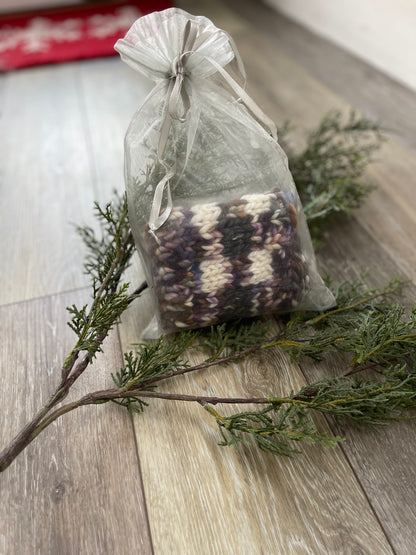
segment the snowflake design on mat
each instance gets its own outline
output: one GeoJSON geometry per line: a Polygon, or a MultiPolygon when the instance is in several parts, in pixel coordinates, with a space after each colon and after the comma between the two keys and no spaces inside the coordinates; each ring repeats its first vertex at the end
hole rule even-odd
{"type": "Polygon", "coordinates": [[[47,18],[37,17],[32,20],[26,28],[14,27],[10,27],[0,30],[0,51],[6,50],[20,46],[27,53],[40,52],[49,49],[49,41],[53,40],[61,42],[78,40],[82,35],[82,19],[67,19],[61,22],[53,21],[47,18]]]}
{"type": "Polygon", "coordinates": [[[123,32],[130,27],[135,20],[141,16],[140,10],[132,6],[127,6],[116,10],[115,14],[98,14],[88,18],[88,34],[97,38],[103,38],[107,36],[111,36],[119,32],[123,32]]]}
{"type": "Polygon", "coordinates": [[[69,18],[62,21],[58,21],[43,17],[37,17],[29,21],[25,27],[16,27],[10,26],[0,29],[0,52],[19,48],[26,54],[46,51],[51,47],[50,42],[69,42],[76,41],[86,38],[104,39],[120,33],[124,33],[141,14],[139,10],[133,6],[126,6],[116,10],[114,14],[96,14],[86,19],[78,18],[69,18]]]}

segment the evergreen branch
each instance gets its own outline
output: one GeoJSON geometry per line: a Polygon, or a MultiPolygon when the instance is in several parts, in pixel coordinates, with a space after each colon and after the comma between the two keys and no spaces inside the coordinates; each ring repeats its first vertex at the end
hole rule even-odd
{"type": "Polygon", "coordinates": [[[312,237],[315,243],[320,240],[324,229],[336,214],[350,215],[352,209],[359,207],[374,188],[374,184],[366,183],[363,179],[364,171],[380,147],[384,139],[378,125],[352,112],[346,122],[339,111],[331,111],[323,119],[317,128],[308,134],[306,147],[299,153],[289,153],[289,162],[292,174],[301,198],[312,237]]]}
{"type": "MultiPolygon", "coordinates": [[[[347,307],[340,323],[340,314],[329,310],[327,319],[310,319],[306,313],[293,319],[272,338],[268,338],[266,324],[257,320],[239,323],[239,333],[235,333],[235,324],[218,326],[214,329],[183,333],[174,339],[161,338],[153,344],[138,345],[137,353],[126,353],[126,366],[121,369],[114,378],[119,388],[84,397],[74,408],[81,405],[111,401],[126,407],[131,411],[142,411],[146,404],[145,399],[156,397],[167,399],[180,400],[176,394],[162,393],[151,391],[159,380],[175,377],[186,372],[194,372],[215,365],[241,359],[249,354],[278,346],[284,348],[295,361],[301,354],[319,359],[336,347],[339,342],[340,326],[345,335],[354,338],[354,331],[360,318],[369,323],[371,314],[378,316],[383,309],[383,321],[391,317],[396,325],[390,331],[398,330],[397,305],[391,301],[392,295],[400,292],[400,288],[389,284],[382,290],[368,294],[369,290],[354,284],[333,285],[337,298],[347,307]],[[215,351],[203,363],[191,366],[183,357],[189,348],[215,351]],[[242,350],[242,336],[249,346],[242,350]],[[357,290],[361,290],[362,300],[357,299],[357,290]],[[263,341],[258,341],[259,336],[263,336],[263,341]]],[[[356,403],[361,399],[364,406],[371,406],[370,395],[374,390],[360,388],[365,394],[343,395],[338,402],[336,395],[340,393],[340,382],[336,388],[331,380],[324,380],[319,386],[320,397],[314,394],[317,399],[306,402],[303,397],[310,397],[318,386],[311,386],[295,395],[279,399],[273,397],[248,399],[232,398],[228,401],[221,398],[180,396],[182,400],[193,400],[201,404],[226,402],[231,403],[272,403],[274,411],[278,404],[287,403],[294,406],[302,406],[307,409],[334,415],[334,407],[342,407],[344,416],[356,417],[356,403]],[[333,394],[329,404],[321,404],[322,392],[333,394]]],[[[57,390],[45,408],[8,449],[0,455],[0,468],[6,468],[13,458],[53,420],[71,409],[60,408],[50,414],[50,410],[66,396],[69,388],[89,364],[90,360],[87,352],[69,376],[57,390]]],[[[297,433],[297,442],[302,438],[322,442],[326,441],[313,431],[305,416],[296,413],[293,418],[279,418],[280,425],[286,428],[297,421],[298,430],[285,432],[285,437],[297,433]]],[[[407,359],[409,367],[413,364],[416,345],[415,333],[406,333],[406,349],[397,350],[394,361],[403,363],[407,359]]],[[[271,425],[268,421],[267,442],[263,433],[255,440],[263,450],[269,445],[271,451],[282,454],[288,446],[277,448],[271,437],[271,425]]],[[[390,407],[395,398],[385,396],[390,390],[396,395],[406,393],[405,380],[383,391],[384,397],[378,397],[390,407]]],[[[392,359],[379,356],[376,366],[383,368],[392,364],[392,359]]],[[[248,433],[248,428],[243,430],[240,420],[235,417],[232,430],[241,432],[248,433]]],[[[409,320],[400,319],[400,326],[410,328],[415,325],[413,315],[409,320]]],[[[370,334],[390,347],[391,336],[370,334]]],[[[350,339],[348,350],[344,344],[344,351],[357,353],[357,345],[350,339]]],[[[374,341],[371,345],[371,360],[375,358],[374,341]]],[[[257,417],[263,420],[269,411],[257,417]]],[[[369,365],[363,364],[361,370],[367,370],[369,365]]],[[[350,389],[357,388],[356,382],[350,389]]],[[[379,346],[377,355],[382,351],[379,346]]],[[[237,441],[233,435],[233,443],[237,441]]]]}
{"type": "Polygon", "coordinates": [[[251,439],[262,450],[278,456],[290,457],[302,452],[292,446],[295,442],[306,441],[313,443],[318,442],[325,446],[335,446],[342,438],[319,433],[314,423],[308,416],[307,412],[293,405],[289,406],[286,410],[275,411],[273,405],[269,405],[260,411],[254,411],[235,414],[229,417],[222,416],[210,406],[205,407],[216,419],[222,439],[219,445],[236,447],[240,442],[249,443],[251,439]]]}
{"type": "Polygon", "coordinates": [[[117,197],[114,202],[107,204],[104,210],[95,204],[97,216],[104,226],[102,239],[97,239],[91,228],[77,228],[88,249],[85,271],[92,277],[93,300],[90,309],[87,304],[79,309],[73,304],[68,310],[72,317],[68,324],[78,337],[76,344],[66,358],[61,369],[61,379],[55,391],[45,405],[0,454],[0,471],[5,470],[18,455],[49,424],[51,410],[68,395],[70,388],[86,369],[92,361],[97,352],[101,351],[103,342],[108,333],[117,322],[124,311],[142,292],[148,286],[144,283],[130,295],[127,290],[128,284],[119,284],[122,275],[129,264],[134,248],[127,216],[127,199],[117,197]],[[82,359],[78,360],[81,351],[87,352],[82,359]]]}
{"type": "Polygon", "coordinates": [[[355,290],[361,290],[364,284],[361,280],[355,284],[347,284],[349,296],[347,299],[352,301],[347,304],[345,302],[346,298],[341,300],[341,290],[342,284],[336,286],[334,292],[337,302],[337,308],[326,311],[305,322],[307,326],[315,326],[323,320],[327,319],[345,312],[354,310],[358,308],[362,309],[364,305],[368,305],[373,301],[381,297],[385,300],[392,297],[401,295],[404,286],[406,282],[398,278],[393,278],[388,285],[381,289],[372,288],[368,289],[368,295],[355,298],[355,290]]]}
{"type": "Polygon", "coordinates": [[[142,410],[144,404],[143,398],[156,398],[166,400],[198,403],[216,418],[223,441],[219,445],[232,445],[252,439],[261,449],[277,455],[289,456],[301,452],[293,447],[292,442],[308,441],[332,447],[344,439],[319,432],[312,418],[312,413],[316,412],[361,425],[372,426],[384,425],[389,422],[411,418],[409,410],[416,408],[416,373],[409,373],[399,367],[394,367],[384,373],[384,381],[376,382],[370,380],[364,381],[343,377],[322,380],[306,386],[297,393],[284,397],[255,397],[251,398],[206,396],[145,391],[138,387],[128,390],[121,388],[97,391],[59,408],[42,421],[33,438],[59,417],[81,406],[111,401],[132,408],[123,401],[140,401],[142,410]],[[222,417],[212,406],[218,404],[262,404],[267,406],[258,411],[248,411],[222,417]]]}
{"type": "Polygon", "coordinates": [[[136,296],[127,294],[129,284],[125,283],[119,286],[120,278],[129,265],[134,249],[134,243],[128,220],[126,198],[116,196],[113,203],[108,203],[104,210],[95,202],[95,210],[99,221],[104,229],[101,239],[97,239],[92,229],[88,227],[77,228],[86,245],[88,250],[84,267],[86,272],[91,278],[93,293],[93,301],[90,309],[86,304],[79,310],[74,304],[66,310],[73,316],[68,324],[78,337],[78,341],[64,363],[63,378],[68,375],[79,351],[87,351],[90,363],[101,348],[102,342],[114,325],[118,323],[120,316],[136,296]]]}
{"type": "Polygon", "coordinates": [[[239,360],[258,350],[265,346],[261,343],[259,343],[241,351],[228,355],[222,358],[219,357],[212,359],[212,357],[208,360],[198,365],[192,366],[193,367],[187,366],[178,370],[172,371],[162,375],[153,377],[141,383],[141,386],[146,388],[155,384],[160,381],[176,377],[180,375],[205,369],[214,366],[222,364],[228,364],[239,360]]]}
{"type": "MultiPolygon", "coordinates": [[[[256,320],[252,321],[238,321],[202,329],[195,332],[188,332],[192,338],[189,343],[189,346],[193,345],[193,348],[201,350],[209,349],[215,353],[210,356],[202,363],[191,367],[186,364],[180,368],[153,376],[140,383],[142,387],[146,388],[153,385],[158,382],[191,372],[202,370],[219,364],[226,365],[232,362],[236,362],[264,347],[264,338],[268,331],[270,325],[270,321],[263,321],[256,320]]],[[[116,385],[120,385],[120,381],[115,381],[116,385]]],[[[277,340],[278,334],[274,339],[277,340]]]]}
{"type": "Polygon", "coordinates": [[[394,299],[401,296],[405,282],[396,278],[382,289],[366,288],[362,282],[335,284],[329,284],[337,301],[337,308],[313,315],[305,312],[290,316],[286,326],[285,336],[288,341],[280,346],[296,361],[301,356],[308,356],[320,361],[328,352],[337,352],[345,356],[351,356],[350,366],[367,363],[377,359],[379,365],[384,361],[389,363],[397,357],[402,357],[403,353],[416,347],[413,335],[416,331],[415,313],[406,319],[405,308],[394,299]],[[289,340],[295,341],[292,345],[289,340]]]}
{"type": "Polygon", "coordinates": [[[395,369],[386,375],[384,382],[362,381],[344,377],[323,380],[307,386],[298,393],[285,398],[267,399],[268,405],[262,410],[239,413],[228,416],[221,416],[210,407],[205,407],[216,418],[223,441],[219,445],[237,445],[240,441],[247,442],[252,439],[259,448],[277,455],[290,456],[301,452],[293,447],[293,442],[307,441],[313,443],[317,442],[325,446],[332,446],[343,439],[320,433],[311,417],[311,412],[317,412],[361,425],[372,426],[384,425],[389,422],[416,417],[408,412],[416,407],[416,373],[409,374],[400,369],[395,369]]]}

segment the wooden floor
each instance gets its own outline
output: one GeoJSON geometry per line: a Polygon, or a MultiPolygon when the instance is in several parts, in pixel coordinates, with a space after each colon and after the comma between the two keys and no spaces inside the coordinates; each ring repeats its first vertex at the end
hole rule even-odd
{"type": "MultiPolygon", "coordinates": [[[[393,424],[378,434],[344,427],[334,431],[346,435],[347,441],[335,450],[305,445],[304,454],[292,460],[279,459],[250,448],[236,450],[219,448],[216,425],[200,407],[154,401],[144,414],[131,421],[125,411],[109,405],[79,409],[49,427],[0,477],[0,554],[260,554],[415,554],[416,517],[416,436],[414,423],[393,424]]],[[[151,86],[115,57],[11,72],[0,77],[1,134],[0,155],[1,204],[0,227],[0,318],[1,340],[0,439],[2,447],[45,401],[57,382],[60,365],[75,339],[66,322],[65,306],[87,302],[90,293],[82,271],[83,249],[72,223],[92,223],[92,201],[109,201],[113,188],[123,189],[123,136],[132,114],[151,86]]],[[[416,282],[416,154],[414,110],[416,95],[252,0],[181,0],[178,4],[193,13],[203,13],[234,36],[246,66],[250,94],[279,125],[287,119],[298,125],[295,142],[331,108],[355,109],[376,117],[393,131],[376,164],[368,172],[380,187],[351,221],[335,224],[319,257],[322,268],[337,278],[352,278],[369,267],[369,281],[378,286],[397,274],[416,282]]],[[[231,367],[210,369],[196,378],[179,380],[175,387],[185,392],[265,395],[298,389],[307,381],[337,373],[336,364],[292,364],[276,350],[231,367]]],[[[117,332],[112,334],[92,370],[77,383],[73,396],[111,384],[110,372],[120,368],[123,351],[136,341],[148,314],[145,297],[130,308],[117,332]]],[[[134,284],[141,280],[138,264],[129,273],[134,284]]],[[[416,288],[409,287],[409,300],[416,288]]]]}

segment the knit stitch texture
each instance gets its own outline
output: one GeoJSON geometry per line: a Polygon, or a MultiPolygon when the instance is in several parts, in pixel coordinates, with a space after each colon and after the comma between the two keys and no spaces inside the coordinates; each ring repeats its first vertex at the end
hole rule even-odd
{"type": "Polygon", "coordinates": [[[158,243],[151,234],[147,234],[148,250],[152,263],[153,278],[163,327],[165,331],[172,332],[187,328],[196,328],[236,319],[295,310],[308,290],[309,277],[297,230],[297,212],[293,195],[289,192],[274,191],[267,193],[245,195],[238,199],[223,203],[198,204],[191,207],[174,207],[168,221],[156,232],[158,243]]]}

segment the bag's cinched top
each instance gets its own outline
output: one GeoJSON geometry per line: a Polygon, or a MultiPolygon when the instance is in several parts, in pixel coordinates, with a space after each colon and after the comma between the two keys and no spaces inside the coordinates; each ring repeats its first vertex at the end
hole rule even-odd
{"type": "Polygon", "coordinates": [[[205,78],[215,73],[218,69],[208,60],[212,59],[223,68],[237,56],[233,43],[228,34],[217,28],[208,18],[201,16],[193,16],[177,8],[171,8],[162,12],[155,12],[142,17],[135,22],[124,38],[117,41],[115,48],[125,62],[151,79],[156,82],[170,78],[177,73],[177,68],[183,66],[188,77],[195,78],[205,78]]]}

